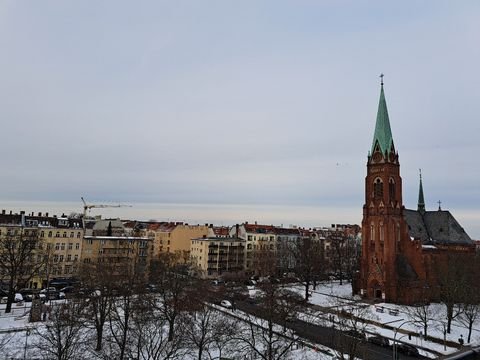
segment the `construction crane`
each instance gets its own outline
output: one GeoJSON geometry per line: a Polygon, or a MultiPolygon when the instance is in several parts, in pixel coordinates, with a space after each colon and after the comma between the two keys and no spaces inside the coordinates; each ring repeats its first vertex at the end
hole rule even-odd
{"type": "Polygon", "coordinates": [[[87,204],[84,198],[82,196],[81,199],[83,203],[83,223],[85,228],[85,223],[88,209],[89,213],[92,208],[109,208],[128,207],[132,207],[131,205],[115,204],[108,205],[104,204],[87,204]]]}

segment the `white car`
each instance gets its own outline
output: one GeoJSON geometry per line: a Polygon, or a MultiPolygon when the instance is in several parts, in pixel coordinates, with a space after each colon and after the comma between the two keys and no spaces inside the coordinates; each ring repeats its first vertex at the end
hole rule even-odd
{"type": "Polygon", "coordinates": [[[233,306],[232,305],[230,301],[226,300],[222,300],[220,303],[221,306],[226,308],[228,309],[232,309],[233,306]]]}
{"type": "Polygon", "coordinates": [[[24,301],[23,296],[19,293],[15,293],[14,302],[20,302],[24,301]]]}

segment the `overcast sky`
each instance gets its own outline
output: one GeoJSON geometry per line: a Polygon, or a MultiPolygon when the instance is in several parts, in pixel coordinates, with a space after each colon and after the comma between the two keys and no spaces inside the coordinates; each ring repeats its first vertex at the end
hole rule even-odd
{"type": "MultiPolygon", "coordinates": [[[[455,215],[473,238],[480,238],[480,118],[480,1],[403,1],[398,3],[346,1],[26,1],[1,1],[0,10],[0,107],[2,121],[0,199],[7,201],[53,201],[78,202],[80,195],[97,202],[261,205],[358,209],[358,217],[350,221],[361,222],[367,154],[372,141],[379,95],[379,73],[385,73],[385,91],[395,145],[399,152],[404,189],[403,198],[406,207],[415,208],[418,194],[418,168],[422,168],[427,209],[436,209],[438,200],[455,215]]],[[[332,213],[342,223],[342,210],[332,213]]]]}

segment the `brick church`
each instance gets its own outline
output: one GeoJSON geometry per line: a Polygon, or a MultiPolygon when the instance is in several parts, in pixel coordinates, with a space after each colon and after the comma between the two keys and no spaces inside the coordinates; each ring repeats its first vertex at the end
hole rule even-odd
{"type": "Polygon", "coordinates": [[[362,253],[360,277],[356,287],[358,292],[366,298],[398,303],[414,303],[419,301],[430,300],[435,297],[435,291],[429,293],[429,299],[425,299],[425,294],[423,290],[427,287],[435,289],[438,282],[438,269],[450,254],[472,254],[475,248],[474,243],[448,210],[427,211],[425,207],[421,174],[417,210],[404,209],[402,198],[402,180],[400,176],[399,156],[394,145],[385,98],[382,78],[380,97],[372,147],[367,159],[367,173],[365,183],[365,203],[363,207],[362,234],[362,253]]]}

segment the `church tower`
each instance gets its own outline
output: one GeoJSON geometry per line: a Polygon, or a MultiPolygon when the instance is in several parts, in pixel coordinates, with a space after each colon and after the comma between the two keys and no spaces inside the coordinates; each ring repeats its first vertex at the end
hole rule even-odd
{"type": "Polygon", "coordinates": [[[365,181],[365,203],[363,207],[362,234],[362,255],[360,279],[360,284],[363,295],[369,298],[380,299],[387,301],[396,301],[398,295],[397,282],[397,255],[399,251],[401,239],[406,232],[406,225],[403,215],[402,188],[402,180],[400,176],[400,169],[399,158],[394,145],[386,103],[382,75],[381,88],[375,129],[372,146],[367,158],[367,173],[365,181]]]}

